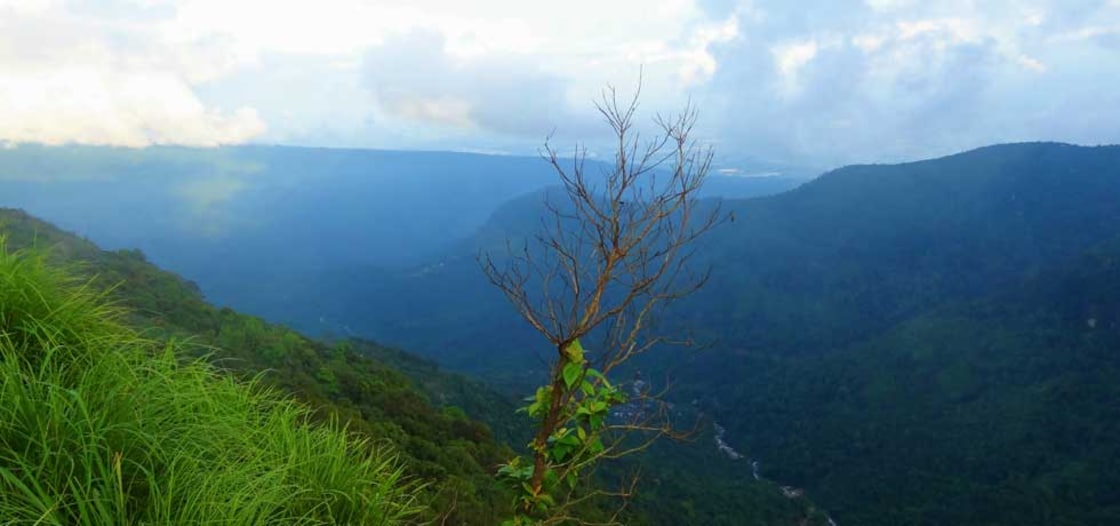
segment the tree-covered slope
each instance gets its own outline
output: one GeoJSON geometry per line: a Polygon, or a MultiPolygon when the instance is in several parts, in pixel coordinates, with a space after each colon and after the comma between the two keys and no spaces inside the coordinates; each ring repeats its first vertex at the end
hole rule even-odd
{"type": "Polygon", "coordinates": [[[1114,524],[1118,505],[1111,490],[1120,457],[1115,400],[1119,400],[1115,293],[1117,288],[1115,225],[1120,224],[1120,148],[1033,144],[990,148],[938,160],[895,167],[858,167],[834,172],[797,191],[743,208],[741,231],[724,230],[716,265],[732,265],[739,273],[721,272],[689,312],[688,322],[718,336],[716,349],[676,368],[682,396],[707,397],[731,432],[747,441],[746,449],[764,460],[764,473],[805,487],[844,524],[1114,524]]]}
{"type": "Polygon", "coordinates": [[[1040,268],[1066,261],[1113,235],[1120,220],[1120,147],[1081,147],[1047,142],[993,146],[939,159],[897,165],[857,166],[835,170],[791,192],[768,198],[724,203],[737,219],[710,237],[702,252],[713,268],[711,285],[684,309],[691,324],[715,329],[714,337],[733,345],[806,353],[827,351],[831,346],[879,331],[943,301],[983,295],[1040,268]]]}
{"type": "MultiPolygon", "coordinates": [[[[394,356],[397,363],[423,364],[366,341],[350,340],[329,344],[312,341],[292,331],[228,309],[218,309],[204,302],[195,286],[150,264],[136,251],[105,252],[86,242],[16,210],[0,210],[0,230],[12,248],[36,246],[48,251],[55,264],[77,264],[82,275],[94,277],[93,286],[111,291],[108,296],[130,312],[130,322],[150,337],[186,340],[183,352],[199,355],[245,379],[256,378],[265,385],[290,393],[311,406],[319,419],[336,419],[369,441],[391,443],[401,452],[407,475],[425,482],[430,514],[461,524],[491,524],[505,513],[508,498],[492,479],[493,468],[510,454],[495,438],[489,429],[451,406],[458,403],[477,417],[509,422],[512,405],[475,382],[417,365],[417,381],[370,356],[394,356]]],[[[514,435],[519,432],[512,427],[501,432],[514,435]]]]}
{"type": "Polygon", "coordinates": [[[742,364],[758,372],[739,376],[736,383],[705,392],[733,402],[720,411],[732,434],[747,438],[747,448],[768,461],[770,475],[802,484],[843,523],[895,525],[902,524],[1114,524],[1120,521],[1120,499],[1114,489],[1120,482],[1120,357],[1120,240],[1115,240],[1072,262],[1034,275],[982,299],[948,304],[913,318],[873,338],[826,355],[788,359],[759,356],[744,356],[742,364]]]}

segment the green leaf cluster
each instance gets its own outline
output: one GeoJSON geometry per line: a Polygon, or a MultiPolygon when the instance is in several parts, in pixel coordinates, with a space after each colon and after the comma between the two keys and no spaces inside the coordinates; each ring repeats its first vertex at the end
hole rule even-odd
{"type": "MultiPolygon", "coordinates": [[[[592,471],[606,450],[604,440],[608,430],[608,418],[612,407],[626,402],[627,398],[618,386],[614,385],[585,359],[582,346],[578,339],[561,348],[563,359],[559,367],[557,382],[560,398],[560,421],[544,443],[531,442],[527,447],[542,455],[547,463],[543,476],[542,491],[536,493],[529,482],[534,470],[533,462],[521,457],[515,457],[498,469],[499,478],[515,491],[514,504],[518,513],[511,524],[517,524],[546,515],[561,499],[561,492],[574,492],[592,471]]],[[[534,396],[526,399],[529,404],[519,410],[539,423],[549,409],[555,392],[553,386],[540,386],[534,396]]]]}

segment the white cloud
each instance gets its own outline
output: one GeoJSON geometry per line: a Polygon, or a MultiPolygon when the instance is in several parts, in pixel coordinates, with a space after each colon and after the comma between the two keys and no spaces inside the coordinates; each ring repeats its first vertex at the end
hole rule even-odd
{"type": "Polygon", "coordinates": [[[723,144],[765,158],[832,164],[905,160],[943,154],[997,142],[1032,140],[1053,140],[1097,143],[1120,142],[1120,131],[1098,109],[1120,104],[1120,94],[1109,87],[1120,81],[1120,62],[1113,59],[1120,48],[1120,33],[1110,31],[1120,23],[1120,12],[1106,0],[995,0],[988,2],[945,0],[936,2],[829,0],[788,3],[771,0],[752,3],[766,15],[740,18],[743,41],[717,48],[714,56],[721,66],[706,88],[714,97],[715,132],[723,144]]]}
{"type": "Polygon", "coordinates": [[[784,76],[795,76],[798,70],[810,61],[817,55],[818,47],[816,41],[810,40],[809,41],[796,43],[772,48],[778,70],[784,76]]]}
{"type": "MultiPolygon", "coordinates": [[[[166,36],[158,31],[159,23],[148,20],[129,21],[69,11],[64,5],[51,2],[13,3],[0,6],[0,96],[0,140],[12,143],[35,142],[50,144],[75,143],[138,147],[153,144],[179,144],[205,146],[244,142],[265,131],[264,122],[251,107],[246,106],[227,111],[203,103],[194,92],[194,84],[217,77],[231,68],[220,46],[203,41],[168,44],[166,36]]],[[[124,7],[141,8],[136,4],[124,7]]]]}
{"type": "Polygon", "coordinates": [[[740,37],[738,18],[733,16],[716,25],[700,27],[691,37],[689,47],[681,51],[674,58],[680,59],[679,75],[686,85],[702,83],[712,76],[718,70],[718,62],[710,51],[712,46],[730,42],[740,37]]]}
{"type": "Polygon", "coordinates": [[[565,80],[544,71],[541,66],[522,54],[505,53],[466,58],[456,57],[448,51],[446,39],[438,32],[419,32],[388,40],[381,46],[371,49],[364,61],[365,86],[372,92],[385,116],[418,124],[449,128],[452,133],[466,131],[514,135],[527,134],[542,136],[562,122],[573,119],[567,107],[565,80]]]}
{"type": "Polygon", "coordinates": [[[487,55],[532,54],[548,68],[563,68],[576,59],[585,64],[592,55],[598,63],[612,63],[638,55],[689,50],[698,42],[724,39],[735,23],[734,19],[708,20],[692,0],[572,0],[559,7],[512,0],[483,0],[468,2],[450,2],[443,0],[323,0],[308,2],[301,0],[275,0],[263,11],[258,3],[223,0],[181,0],[169,32],[188,39],[210,34],[228,35],[239,57],[250,61],[264,53],[337,55],[355,53],[416,32],[437,33],[444,39],[446,52],[457,59],[477,59],[487,55]]]}
{"type": "Polygon", "coordinates": [[[628,92],[643,69],[643,108],[671,111],[689,98],[700,107],[702,131],[723,149],[797,161],[839,162],[917,157],[1003,140],[1040,139],[1118,141],[1116,129],[1099,109],[1118,99],[1108,87],[1120,80],[1120,4],[1115,0],[802,0],[572,0],[560,6],[514,0],[274,0],[266,4],[244,0],[0,0],[0,143],[25,141],[124,144],[177,143],[207,145],[248,141],[380,147],[449,147],[528,152],[550,131],[588,139],[600,128],[590,103],[608,83],[628,92]]]}
{"type": "Polygon", "coordinates": [[[154,144],[178,144],[208,146],[243,142],[263,132],[264,124],[253,109],[244,108],[228,114],[205,107],[192,92],[190,86],[173,74],[156,71],[120,71],[92,66],[68,66],[60,69],[8,76],[0,82],[0,138],[10,142],[35,142],[49,144],[79,143],[139,147],[154,144]]]}
{"type": "Polygon", "coordinates": [[[796,42],[772,47],[770,51],[774,59],[775,66],[780,76],[779,81],[781,93],[787,97],[799,94],[802,89],[798,73],[802,68],[816,57],[818,50],[818,44],[814,39],[803,42],[796,42]]]}
{"type": "MultiPolygon", "coordinates": [[[[267,3],[232,0],[88,0],[80,3],[43,0],[0,0],[0,66],[8,75],[0,92],[8,101],[0,117],[20,122],[0,126],[0,138],[11,141],[72,142],[141,145],[152,143],[212,144],[297,136],[327,123],[292,122],[275,112],[256,112],[251,90],[244,90],[245,72],[263,67],[270,57],[312,57],[334,64],[360,65],[368,50],[384,48],[417,33],[439,35],[443,62],[431,64],[451,68],[447,80],[479,83],[478,73],[499,77],[487,81],[493,87],[501,77],[551,79],[558,88],[548,87],[550,108],[528,108],[535,93],[503,89],[501,94],[527,100],[507,105],[529,113],[581,114],[604,85],[632,86],[643,65],[646,98],[676,106],[715,74],[720,65],[709,49],[738,37],[738,16],[709,17],[693,0],[573,0],[558,8],[511,0],[452,2],[437,0],[277,0],[267,3]],[[509,67],[526,68],[528,73],[501,69],[509,67]],[[50,99],[33,93],[52,93],[50,99]]],[[[425,133],[438,135],[441,124],[450,135],[469,129],[528,132],[528,125],[514,126],[517,115],[501,116],[479,109],[486,104],[462,94],[475,88],[449,85],[423,88],[421,93],[392,93],[382,85],[376,100],[385,107],[360,110],[394,117],[396,126],[427,125],[425,133]]],[[[339,68],[333,75],[368,75],[359,68],[339,68]]],[[[388,63],[392,68],[409,69],[415,64],[388,63]]],[[[300,105],[299,94],[292,94],[292,105],[300,105]]],[[[539,138],[548,128],[531,130],[539,138]]]]}
{"type": "Polygon", "coordinates": [[[599,118],[591,106],[605,85],[617,85],[624,93],[635,87],[640,73],[643,79],[643,99],[649,107],[671,109],[682,105],[692,90],[699,89],[720,67],[710,50],[740,37],[738,15],[709,18],[692,0],[626,1],[605,2],[578,0],[554,10],[542,10],[537,3],[486,1],[465,5],[423,1],[414,6],[428,14],[394,22],[392,30],[373,32],[364,70],[367,85],[375,95],[385,125],[420,125],[426,134],[454,136],[464,130],[536,144],[554,129],[562,135],[596,133],[599,118]]]}

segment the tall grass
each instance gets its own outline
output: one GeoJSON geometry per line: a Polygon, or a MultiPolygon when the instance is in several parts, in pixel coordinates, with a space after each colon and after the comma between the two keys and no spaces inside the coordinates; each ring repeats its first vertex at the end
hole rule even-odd
{"type": "Polygon", "coordinates": [[[419,511],[416,486],[407,481],[393,452],[349,435],[337,425],[314,425],[303,407],[255,385],[243,385],[198,361],[182,362],[175,344],[151,343],[119,323],[120,312],[62,270],[51,268],[40,254],[6,251],[0,238],[0,524],[106,525],[111,524],[404,524],[419,511]]]}

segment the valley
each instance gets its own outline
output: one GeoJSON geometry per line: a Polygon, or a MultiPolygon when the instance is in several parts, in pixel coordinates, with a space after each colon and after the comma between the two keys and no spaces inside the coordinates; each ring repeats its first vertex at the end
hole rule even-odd
{"type": "MultiPolygon", "coordinates": [[[[710,524],[733,524],[735,499],[748,508],[765,490],[749,484],[770,479],[802,492],[839,524],[1110,524],[1120,509],[1111,491],[1118,460],[1115,399],[1120,367],[1111,351],[1117,344],[1117,226],[1120,222],[1120,148],[1043,143],[992,146],[939,159],[902,164],[844,167],[783,191],[769,185],[754,197],[708,195],[702,204],[733,215],[699,244],[695,265],[712,270],[706,287],[668,309],[661,325],[692,337],[692,347],[655,349],[621,374],[627,379],[637,369],[653,379],[669,374],[671,402],[697,401],[712,420],[696,442],[659,446],[645,455],[658,466],[650,494],[683,499],[710,524]],[[696,479],[706,496],[691,495],[679,483],[696,479]]],[[[365,338],[425,356],[444,367],[480,378],[505,396],[524,396],[542,375],[537,353],[548,352],[480,273],[475,256],[531,231],[541,212],[539,192],[547,186],[546,172],[522,169],[529,160],[463,157],[476,171],[412,174],[418,198],[392,193],[393,206],[378,204],[375,188],[405,184],[363,175],[362,166],[389,154],[248,149],[195,155],[188,151],[137,154],[78,149],[73,156],[122,156],[98,169],[108,173],[124,162],[139,172],[178,166],[185,178],[196,170],[256,163],[255,176],[276,178],[209,205],[231,230],[224,236],[204,237],[160,221],[141,226],[61,198],[83,188],[81,181],[49,181],[56,190],[35,197],[9,174],[40,152],[0,152],[2,205],[22,207],[63,224],[82,216],[87,236],[98,242],[130,244],[198,284],[207,298],[332,341],[365,338]],[[279,206],[279,188],[307,165],[330,166],[346,200],[324,206],[334,195],[308,196],[305,205],[331,211],[320,217],[279,206]],[[403,238],[426,238],[426,251],[393,252],[403,238]],[[429,196],[420,189],[438,186],[462,189],[429,196]],[[270,174],[273,156],[293,171],[270,174]],[[239,224],[240,213],[259,217],[256,225],[239,224]],[[494,169],[500,182],[478,183],[494,169]],[[396,232],[399,222],[418,223],[396,232]]],[[[504,440],[520,440],[513,415],[461,405],[469,416],[485,420],[504,440]]],[[[669,524],[684,510],[664,511],[641,499],[635,504],[653,524],[669,524]]],[[[427,369],[407,358],[396,367],[427,369]]]]}

